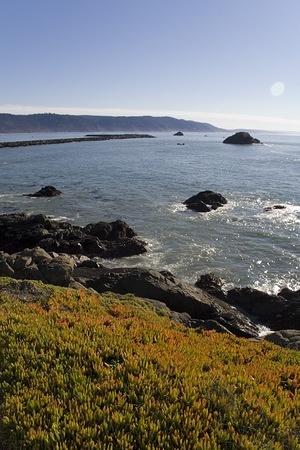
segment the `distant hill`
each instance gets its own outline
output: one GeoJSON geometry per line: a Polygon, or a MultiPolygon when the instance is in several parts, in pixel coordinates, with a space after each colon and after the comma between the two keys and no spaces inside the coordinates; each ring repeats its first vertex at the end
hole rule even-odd
{"type": "Polygon", "coordinates": [[[215,127],[209,123],[205,123],[168,117],[136,116],[124,116],[116,117],[112,116],[68,115],[51,114],[49,113],[25,115],[17,115],[0,113],[0,133],[33,132],[83,132],[87,131],[110,132],[120,131],[133,132],[147,131],[148,132],[173,131],[194,132],[211,132],[222,131],[222,129],[215,127]]]}

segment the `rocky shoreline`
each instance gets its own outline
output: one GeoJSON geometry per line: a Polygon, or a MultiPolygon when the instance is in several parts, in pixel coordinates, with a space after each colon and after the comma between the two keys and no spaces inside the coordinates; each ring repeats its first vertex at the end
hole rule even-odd
{"type": "Polygon", "coordinates": [[[109,291],[120,294],[131,294],[153,302],[160,302],[173,313],[176,320],[190,327],[230,333],[240,337],[260,339],[260,325],[268,327],[273,330],[266,338],[280,345],[300,350],[300,291],[292,291],[286,288],[277,295],[271,295],[252,288],[235,288],[226,293],[222,288],[222,280],[211,274],[202,275],[194,287],[180,280],[170,272],[153,270],[145,268],[118,268],[112,269],[104,267],[97,258],[117,258],[146,252],[146,243],[139,239],[134,231],[124,221],[100,222],[82,227],[72,225],[66,222],[56,222],[42,215],[8,214],[0,216],[0,275],[23,280],[36,280],[56,285],[77,288],[93,289],[99,293],[109,291]]]}
{"type": "Polygon", "coordinates": [[[83,142],[96,141],[118,140],[127,139],[150,138],[154,138],[156,137],[151,135],[145,134],[103,134],[99,135],[87,135],[83,137],[68,138],[48,139],[34,140],[20,141],[4,142],[0,142],[0,148],[10,148],[40,145],[58,144],[83,142]]]}

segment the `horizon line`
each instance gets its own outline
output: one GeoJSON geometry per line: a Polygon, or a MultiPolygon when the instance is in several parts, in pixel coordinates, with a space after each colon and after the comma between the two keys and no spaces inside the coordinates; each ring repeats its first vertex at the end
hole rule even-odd
{"type": "Polygon", "coordinates": [[[225,129],[238,129],[243,128],[257,130],[284,132],[300,132],[300,119],[289,119],[281,117],[253,115],[249,114],[213,112],[172,110],[153,110],[116,108],[71,107],[58,107],[8,104],[0,105],[0,113],[18,115],[45,114],[76,115],[97,116],[128,117],[139,117],[143,116],[158,117],[168,117],[205,123],[209,123],[217,127],[225,129]]]}

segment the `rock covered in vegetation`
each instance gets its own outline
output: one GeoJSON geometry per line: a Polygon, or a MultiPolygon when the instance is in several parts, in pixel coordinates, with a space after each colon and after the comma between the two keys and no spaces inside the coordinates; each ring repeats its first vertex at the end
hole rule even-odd
{"type": "Polygon", "coordinates": [[[193,210],[197,212],[208,212],[216,209],[222,206],[228,202],[220,193],[216,193],[207,189],[206,191],[202,191],[184,201],[187,208],[193,210]]]}
{"type": "Polygon", "coordinates": [[[169,309],[181,313],[186,312],[194,319],[198,319],[205,320],[210,319],[216,321],[238,336],[253,337],[258,337],[258,329],[255,324],[242,313],[221,300],[214,297],[179,280],[171,274],[167,272],[158,272],[154,270],[135,268],[119,268],[117,269],[107,269],[102,271],[92,270],[83,272],[82,270],[75,269],[73,275],[75,280],[101,293],[107,291],[123,294],[130,293],[139,297],[144,298],[157,300],[166,304],[169,309]]]}
{"type": "Polygon", "coordinates": [[[53,186],[45,186],[38,191],[32,194],[28,194],[27,196],[32,197],[53,197],[58,196],[62,194],[62,192],[58,190],[53,186]]]}
{"type": "Polygon", "coordinates": [[[245,145],[249,145],[252,144],[261,143],[260,140],[253,137],[247,132],[238,132],[233,135],[229,137],[226,138],[223,142],[223,143],[228,144],[245,145]]]}
{"type": "Polygon", "coordinates": [[[154,307],[133,296],[119,296],[111,293],[99,295],[88,291],[56,288],[38,283],[1,281],[0,293],[1,395],[0,399],[1,415],[0,422],[1,448],[9,450],[58,448],[85,449],[109,448],[139,449],[187,449],[192,447],[210,449],[298,449],[300,444],[298,407],[299,401],[300,354],[265,342],[255,342],[212,331],[188,330],[172,322],[154,307]]]}
{"type": "Polygon", "coordinates": [[[41,214],[33,215],[27,215],[23,213],[17,214],[8,214],[0,215],[0,250],[11,253],[18,252],[26,248],[31,248],[38,246],[44,249],[48,252],[52,252],[93,256],[100,256],[104,258],[129,256],[139,254],[146,252],[146,243],[137,238],[136,233],[124,222],[119,220],[109,223],[101,222],[94,224],[90,224],[85,227],[76,226],[66,222],[60,222],[49,219],[47,216],[41,214]]]}

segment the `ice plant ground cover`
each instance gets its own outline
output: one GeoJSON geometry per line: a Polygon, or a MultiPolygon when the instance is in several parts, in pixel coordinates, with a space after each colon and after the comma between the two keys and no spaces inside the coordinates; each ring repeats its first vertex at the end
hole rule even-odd
{"type": "Polygon", "coordinates": [[[100,296],[94,293],[54,287],[32,282],[18,282],[1,278],[0,287],[0,449],[11,449],[212,449],[300,449],[300,352],[286,350],[266,342],[256,342],[214,332],[199,332],[187,329],[171,321],[163,310],[159,310],[132,296],[119,296],[109,293],[100,296]]]}

